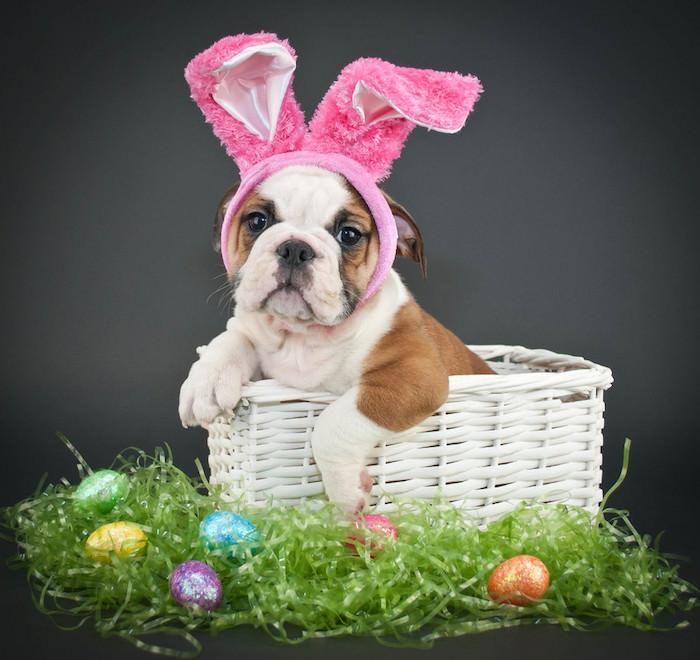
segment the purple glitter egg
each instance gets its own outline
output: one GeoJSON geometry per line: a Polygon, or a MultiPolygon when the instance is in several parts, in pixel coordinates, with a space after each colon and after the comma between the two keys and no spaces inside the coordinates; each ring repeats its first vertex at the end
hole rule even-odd
{"type": "Polygon", "coordinates": [[[176,566],[170,577],[170,590],[174,600],[185,607],[198,608],[208,611],[216,610],[220,605],[222,598],[222,584],[216,572],[206,563],[194,560],[190,560],[176,566]]]}

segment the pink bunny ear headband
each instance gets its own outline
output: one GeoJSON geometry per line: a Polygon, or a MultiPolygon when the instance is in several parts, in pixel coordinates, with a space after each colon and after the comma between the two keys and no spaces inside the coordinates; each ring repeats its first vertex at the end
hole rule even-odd
{"type": "Polygon", "coordinates": [[[399,155],[407,136],[416,125],[446,133],[455,133],[462,128],[482,90],[478,78],[452,73],[399,67],[376,58],[359,59],[344,68],[319,105],[308,127],[293,94],[292,82],[297,56],[287,41],[269,33],[224,37],[191,60],[184,72],[192,97],[240,170],[241,183],[226,212],[221,233],[222,256],[227,272],[232,271],[226,247],[232,218],[249,193],[268,176],[290,165],[313,165],[344,175],[364,199],[375,221],[379,237],[379,260],[361,302],[371,297],[381,285],[392,267],[397,247],[397,222],[376,183],[388,176],[392,163],[399,155]]]}

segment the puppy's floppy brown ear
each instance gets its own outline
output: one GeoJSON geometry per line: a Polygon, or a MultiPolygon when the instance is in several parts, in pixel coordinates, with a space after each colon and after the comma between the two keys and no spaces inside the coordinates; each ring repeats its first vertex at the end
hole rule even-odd
{"type": "Polygon", "coordinates": [[[221,252],[221,247],[220,243],[221,239],[221,231],[227,208],[233,197],[236,193],[240,185],[240,181],[238,181],[230,188],[226,192],[219,203],[215,217],[212,240],[213,247],[216,252],[221,252]]]}
{"type": "Polygon", "coordinates": [[[427,277],[427,260],[424,253],[424,242],[421,232],[414,219],[407,209],[390,197],[386,192],[382,190],[384,196],[396,221],[398,233],[397,251],[397,255],[410,258],[417,262],[421,270],[423,277],[427,277]]]}

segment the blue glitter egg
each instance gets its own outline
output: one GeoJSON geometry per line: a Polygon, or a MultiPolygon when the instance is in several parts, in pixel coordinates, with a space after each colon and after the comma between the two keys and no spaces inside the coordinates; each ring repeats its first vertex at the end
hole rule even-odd
{"type": "Polygon", "coordinates": [[[237,513],[224,511],[217,511],[205,516],[200,525],[200,538],[207,549],[211,551],[222,551],[230,557],[241,558],[245,556],[245,551],[248,547],[253,555],[260,547],[262,539],[254,524],[237,513]]]}

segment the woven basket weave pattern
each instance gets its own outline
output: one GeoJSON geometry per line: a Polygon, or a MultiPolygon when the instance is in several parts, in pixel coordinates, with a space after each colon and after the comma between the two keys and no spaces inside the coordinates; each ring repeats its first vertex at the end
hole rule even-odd
{"type": "MultiPolygon", "coordinates": [[[[378,510],[392,510],[392,497],[447,498],[482,525],[513,509],[519,501],[564,502],[594,510],[601,500],[603,393],[612,383],[611,370],[578,357],[511,346],[471,346],[472,350],[488,361],[498,375],[452,376],[448,400],[436,413],[413,428],[376,447],[367,467],[375,482],[371,497],[378,510]]],[[[324,496],[322,482],[311,451],[311,435],[316,417],[336,397],[324,392],[305,392],[267,380],[245,386],[234,419],[219,417],[209,428],[211,482],[223,485],[229,498],[243,497],[252,504],[296,505],[305,500],[324,496]]]]}

